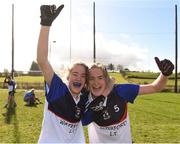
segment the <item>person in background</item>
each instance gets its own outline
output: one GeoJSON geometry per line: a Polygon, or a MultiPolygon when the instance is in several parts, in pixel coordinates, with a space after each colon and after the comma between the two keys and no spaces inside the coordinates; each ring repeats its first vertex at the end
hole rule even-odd
{"type": "Polygon", "coordinates": [[[45,81],[45,95],[46,97],[44,111],[44,115],[41,132],[39,138],[38,143],[85,143],[85,138],[84,136],[82,124],[80,120],[85,109],[85,105],[87,97],[86,91],[85,89],[87,82],[88,71],[88,67],[83,63],[76,63],[71,66],[68,71],[67,83],[63,82],[61,78],[55,73],[51,65],[48,60],[48,41],[51,25],[54,20],[59,14],[65,5],[61,5],[56,9],[56,5],[43,5],[40,7],[41,15],[41,25],[38,43],[37,50],[37,61],[43,74],[45,81]]]}
{"type": "Polygon", "coordinates": [[[24,96],[24,101],[26,102],[28,106],[32,106],[38,104],[39,104],[42,102],[38,99],[40,98],[37,98],[35,94],[35,90],[34,89],[30,89],[32,90],[26,92],[24,96]]]}
{"type": "Polygon", "coordinates": [[[89,96],[89,103],[86,110],[85,115],[82,120],[83,125],[88,125],[89,142],[92,143],[132,143],[130,124],[129,116],[127,107],[129,102],[132,104],[138,95],[147,94],[158,92],[162,90],[165,86],[167,82],[168,78],[173,72],[174,66],[171,61],[165,59],[161,61],[155,56],[155,60],[161,72],[157,79],[150,84],[145,85],[131,84],[115,84],[110,92],[107,96],[103,96],[102,93],[107,86],[110,80],[108,73],[103,65],[97,64],[92,65],[89,69],[89,87],[91,92],[89,96]]]}
{"type": "Polygon", "coordinates": [[[13,80],[11,76],[7,76],[4,80],[4,85],[7,84],[8,86],[8,91],[9,89],[8,94],[8,98],[7,102],[4,107],[4,108],[8,108],[10,106],[16,107],[17,105],[15,101],[15,100],[14,96],[16,88],[16,83],[14,79],[13,80]]]}

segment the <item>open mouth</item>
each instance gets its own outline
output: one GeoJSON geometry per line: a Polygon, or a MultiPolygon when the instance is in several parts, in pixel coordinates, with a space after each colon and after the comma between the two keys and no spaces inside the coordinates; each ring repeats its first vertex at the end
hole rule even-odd
{"type": "Polygon", "coordinates": [[[98,94],[101,90],[101,87],[93,87],[92,89],[93,93],[94,93],[98,94]]]}
{"type": "Polygon", "coordinates": [[[81,83],[77,82],[73,82],[73,86],[78,88],[81,87],[81,83]]]}
{"type": "Polygon", "coordinates": [[[98,87],[96,86],[91,87],[94,89],[92,90],[100,90],[101,88],[99,85],[98,87]]]}

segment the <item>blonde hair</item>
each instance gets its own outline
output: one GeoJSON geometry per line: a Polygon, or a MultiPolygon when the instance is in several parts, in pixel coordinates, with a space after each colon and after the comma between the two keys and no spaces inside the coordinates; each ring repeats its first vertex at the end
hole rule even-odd
{"type": "Polygon", "coordinates": [[[89,72],[94,68],[96,68],[101,70],[105,79],[106,85],[107,86],[111,81],[111,79],[108,73],[106,68],[103,64],[99,63],[96,63],[92,64],[89,68],[89,72]]]}

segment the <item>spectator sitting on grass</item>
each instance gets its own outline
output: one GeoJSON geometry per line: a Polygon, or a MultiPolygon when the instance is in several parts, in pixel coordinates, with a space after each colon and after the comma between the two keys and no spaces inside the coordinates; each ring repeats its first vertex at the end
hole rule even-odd
{"type": "Polygon", "coordinates": [[[36,97],[34,91],[36,90],[32,89],[31,90],[26,92],[24,96],[24,100],[27,104],[28,105],[30,106],[41,103],[39,99],[39,98],[36,97]]]}

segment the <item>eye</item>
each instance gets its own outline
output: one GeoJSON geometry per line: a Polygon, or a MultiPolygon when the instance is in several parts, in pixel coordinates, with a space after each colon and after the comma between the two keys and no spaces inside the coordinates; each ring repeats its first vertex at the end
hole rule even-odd
{"type": "Polygon", "coordinates": [[[84,73],[82,76],[81,74],[81,78],[85,78],[85,77],[84,73]]]}
{"type": "Polygon", "coordinates": [[[103,76],[99,76],[98,78],[99,80],[103,80],[105,78],[103,76]]]}
{"type": "Polygon", "coordinates": [[[72,73],[72,75],[77,77],[79,75],[76,73],[72,73]]]}

